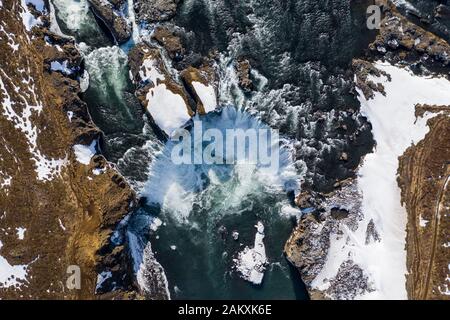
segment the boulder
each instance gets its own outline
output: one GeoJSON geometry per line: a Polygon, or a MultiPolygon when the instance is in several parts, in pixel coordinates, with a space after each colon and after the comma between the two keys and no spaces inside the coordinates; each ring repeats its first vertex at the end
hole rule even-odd
{"type": "Polygon", "coordinates": [[[158,26],[152,35],[152,39],[159,43],[161,46],[165,48],[169,56],[172,60],[179,61],[183,59],[185,52],[184,48],[179,37],[172,31],[168,28],[164,26],[158,26]]]}
{"type": "Polygon", "coordinates": [[[154,0],[150,1],[146,0],[137,0],[135,3],[135,9],[137,17],[139,21],[143,21],[151,23],[165,21],[169,20],[175,16],[178,4],[180,3],[180,0],[154,0]]]}
{"type": "Polygon", "coordinates": [[[115,5],[120,5],[120,1],[115,1],[114,4],[105,0],[89,0],[91,10],[95,16],[103,22],[110,32],[115,41],[119,44],[126,42],[131,36],[132,32],[132,28],[127,21],[116,8],[115,5]]]}
{"type": "Polygon", "coordinates": [[[214,111],[217,106],[217,99],[216,90],[214,85],[215,81],[215,74],[214,69],[210,66],[203,66],[198,69],[191,66],[184,70],[181,74],[183,80],[190,93],[194,98],[196,103],[196,109],[199,114],[205,114],[209,112],[214,111]]]}

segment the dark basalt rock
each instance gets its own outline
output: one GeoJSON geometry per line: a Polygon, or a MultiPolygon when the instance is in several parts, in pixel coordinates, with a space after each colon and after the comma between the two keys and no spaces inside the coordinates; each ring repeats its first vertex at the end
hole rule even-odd
{"type": "Polygon", "coordinates": [[[178,4],[180,3],[180,0],[154,0],[150,1],[146,0],[139,0],[135,2],[135,9],[137,17],[139,21],[143,21],[151,23],[165,21],[169,20],[175,16],[178,4]]]}
{"type": "Polygon", "coordinates": [[[162,26],[158,26],[152,35],[152,39],[153,39],[166,49],[169,56],[172,60],[179,61],[183,59],[185,52],[184,48],[179,37],[172,31],[168,27],[162,26]]]}
{"type": "Polygon", "coordinates": [[[119,44],[126,42],[131,36],[132,31],[131,27],[123,16],[116,10],[116,6],[120,6],[122,1],[114,1],[114,5],[111,3],[103,0],[89,0],[90,6],[91,4],[91,9],[95,16],[103,22],[110,32],[115,41],[119,44]]]}

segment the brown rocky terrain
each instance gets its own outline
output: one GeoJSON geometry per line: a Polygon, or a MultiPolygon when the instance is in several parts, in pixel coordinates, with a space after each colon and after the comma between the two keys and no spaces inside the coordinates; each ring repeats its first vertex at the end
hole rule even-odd
{"type": "Polygon", "coordinates": [[[419,63],[431,68],[438,68],[447,67],[450,63],[450,51],[448,43],[434,34],[414,24],[401,15],[391,1],[379,0],[377,2],[383,9],[384,18],[381,22],[380,29],[375,41],[369,45],[370,52],[376,57],[383,57],[388,59],[392,62],[400,62],[419,63]]]}
{"type": "MultiPolygon", "coordinates": [[[[26,11],[17,0],[3,0],[0,15],[0,105],[0,129],[2,133],[0,148],[0,239],[1,243],[0,254],[11,266],[23,265],[27,275],[11,285],[12,279],[0,284],[0,299],[22,298],[35,299],[93,299],[101,297],[95,295],[98,272],[109,271],[114,279],[116,273],[127,276],[128,256],[123,247],[112,247],[109,241],[110,235],[135,202],[135,195],[125,181],[98,152],[87,165],[80,162],[72,147],[76,144],[88,145],[101,137],[101,133],[92,122],[84,102],[79,98],[80,86],[76,79],[81,60],[72,40],[58,37],[48,31],[48,19],[44,16],[39,17],[41,23],[28,31],[21,17],[26,11]],[[67,286],[67,281],[72,274],[70,266],[78,266],[81,273],[81,285],[79,289],[67,286]],[[51,69],[54,61],[61,62],[67,61],[68,70],[51,69]]],[[[111,295],[124,298],[130,294],[111,295]]],[[[125,291],[132,287],[124,285],[125,291]]]]}
{"type": "MultiPolygon", "coordinates": [[[[448,263],[450,259],[450,249],[449,245],[450,235],[450,189],[449,185],[450,175],[449,161],[450,157],[450,106],[442,106],[443,111],[438,115],[430,119],[428,123],[430,130],[423,140],[407,149],[400,159],[399,174],[398,182],[402,191],[402,200],[408,212],[407,239],[407,263],[408,267],[407,286],[408,294],[410,299],[449,299],[448,293],[450,285],[448,263]]],[[[438,106],[417,106],[416,108],[436,110],[438,106]]]]}
{"type": "Polygon", "coordinates": [[[167,27],[163,26],[157,26],[153,34],[152,33],[152,38],[166,50],[170,58],[177,61],[183,59],[185,53],[185,49],[182,44],[180,38],[171,30],[167,27]]]}

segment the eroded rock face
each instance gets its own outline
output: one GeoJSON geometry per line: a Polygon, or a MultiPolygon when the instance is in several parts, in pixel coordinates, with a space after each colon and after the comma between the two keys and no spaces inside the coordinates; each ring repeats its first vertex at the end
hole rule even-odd
{"type": "Polygon", "coordinates": [[[398,183],[402,191],[402,201],[408,212],[407,237],[407,263],[408,269],[407,282],[408,298],[413,299],[449,299],[450,287],[449,275],[450,247],[449,243],[450,235],[450,218],[449,214],[450,198],[450,168],[448,164],[450,157],[450,106],[417,106],[416,109],[427,109],[432,112],[441,107],[441,114],[429,120],[428,123],[430,130],[423,140],[407,149],[400,159],[398,183]]]}
{"type": "Polygon", "coordinates": [[[389,80],[390,75],[378,69],[371,63],[367,61],[359,59],[355,59],[352,63],[353,71],[356,77],[356,84],[358,88],[362,91],[366,99],[372,99],[374,96],[374,92],[379,92],[385,95],[384,86],[380,83],[376,83],[370,79],[370,76],[375,77],[386,76],[389,80]]]}
{"type": "Polygon", "coordinates": [[[117,9],[119,8],[122,3],[122,1],[109,2],[108,0],[88,0],[91,6],[90,7],[95,16],[102,21],[109,30],[111,34],[117,43],[121,44],[127,41],[131,36],[132,29],[125,18],[121,14],[117,9]]]}
{"type": "Polygon", "coordinates": [[[185,52],[185,50],[181,42],[181,39],[171,30],[167,27],[163,26],[157,26],[151,37],[166,49],[170,58],[175,61],[179,61],[183,59],[185,52]]]}
{"type": "MultiPolygon", "coordinates": [[[[128,256],[123,247],[113,248],[110,242],[110,236],[118,223],[135,204],[135,195],[123,179],[93,147],[91,153],[85,154],[85,162],[81,163],[73,145],[94,145],[100,137],[100,132],[92,122],[84,102],[79,99],[80,85],[76,79],[81,69],[79,56],[72,41],[58,37],[47,30],[48,20],[46,16],[36,17],[42,22],[32,28],[22,20],[20,2],[13,0],[3,0],[0,15],[1,26],[0,33],[0,129],[2,133],[2,142],[0,146],[0,213],[0,257],[11,266],[22,266],[14,275],[0,280],[0,298],[5,299],[19,298],[36,299],[94,299],[98,272],[107,269],[113,276],[127,274],[128,256]],[[75,281],[75,288],[67,285],[68,278],[78,267],[80,271],[80,287],[75,281]],[[67,61],[67,70],[63,72],[51,67],[53,61],[67,61]]],[[[122,290],[128,291],[132,286],[118,284],[122,290]]]]}
{"type": "Polygon", "coordinates": [[[450,47],[446,41],[416,25],[412,23],[400,14],[393,4],[386,1],[378,1],[385,9],[385,16],[380,25],[380,31],[375,40],[369,47],[373,54],[380,56],[384,56],[394,62],[406,61],[410,62],[414,61],[419,62],[427,66],[434,64],[434,67],[439,66],[444,67],[449,65],[450,61],[450,47]]]}
{"type": "Polygon", "coordinates": [[[135,3],[135,8],[137,17],[139,21],[145,21],[150,23],[157,22],[166,21],[171,19],[175,16],[178,4],[180,3],[180,0],[154,0],[150,1],[144,0],[136,0],[135,3]]]}

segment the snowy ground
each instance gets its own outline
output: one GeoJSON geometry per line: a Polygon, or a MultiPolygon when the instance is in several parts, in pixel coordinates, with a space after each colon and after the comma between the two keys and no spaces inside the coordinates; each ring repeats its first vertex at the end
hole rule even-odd
{"type": "Polygon", "coordinates": [[[450,82],[443,78],[427,78],[414,75],[407,69],[376,61],[375,66],[391,76],[391,82],[384,76],[368,79],[384,85],[386,96],[376,92],[373,99],[366,100],[362,92],[358,90],[362,113],[367,116],[373,127],[373,134],[377,144],[373,153],[367,155],[358,173],[357,185],[362,197],[362,217],[355,231],[350,230],[346,225],[341,225],[342,236],[335,234],[331,236],[329,250],[325,266],[312,284],[314,289],[327,290],[332,283],[328,280],[336,278],[339,269],[345,261],[351,260],[360,267],[368,278],[369,289],[354,298],[361,299],[407,299],[406,284],[406,253],[405,249],[407,214],[401,204],[400,191],[397,182],[398,157],[402,155],[409,146],[423,139],[429,129],[426,124],[427,120],[434,115],[426,114],[421,118],[415,118],[415,105],[419,103],[431,105],[450,105],[450,82]],[[380,240],[366,241],[366,231],[369,221],[373,221],[380,240]]]}
{"type": "MultiPolygon", "coordinates": [[[[28,265],[11,265],[5,258],[0,255],[0,288],[19,287],[26,281],[28,265]]],[[[0,240],[0,250],[3,245],[0,240]]]]}

